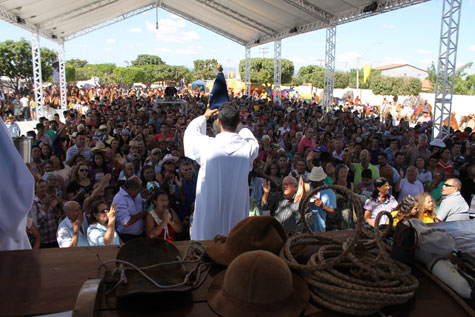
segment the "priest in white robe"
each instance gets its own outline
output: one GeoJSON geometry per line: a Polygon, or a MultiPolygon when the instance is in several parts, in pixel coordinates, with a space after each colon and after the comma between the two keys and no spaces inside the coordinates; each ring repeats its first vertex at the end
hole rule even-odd
{"type": "Polygon", "coordinates": [[[249,194],[248,175],[253,166],[253,160],[258,156],[259,144],[250,129],[244,128],[236,134],[236,129],[240,121],[239,114],[239,106],[226,102],[220,107],[217,120],[221,131],[215,138],[206,135],[206,122],[217,110],[207,109],[203,115],[191,121],[184,134],[184,144],[185,156],[196,161],[200,166],[197,182],[196,197],[191,236],[191,240],[211,240],[217,235],[228,235],[233,226],[249,215],[249,194]]]}

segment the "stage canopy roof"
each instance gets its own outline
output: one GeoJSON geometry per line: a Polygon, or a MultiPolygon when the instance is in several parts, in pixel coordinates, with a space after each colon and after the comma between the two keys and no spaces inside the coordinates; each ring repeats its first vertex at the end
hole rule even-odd
{"type": "Polygon", "coordinates": [[[41,36],[59,43],[67,41],[157,7],[161,8],[208,29],[247,47],[251,47],[282,39],[287,37],[353,21],[427,1],[429,0],[299,0],[107,0],[1,0],[0,5],[0,18],[32,32],[39,32],[41,36]]]}

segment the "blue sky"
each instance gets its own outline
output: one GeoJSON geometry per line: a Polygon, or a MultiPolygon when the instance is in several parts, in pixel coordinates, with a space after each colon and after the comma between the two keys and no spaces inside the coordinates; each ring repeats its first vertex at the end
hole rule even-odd
{"type": "MultiPolygon", "coordinates": [[[[152,54],[160,56],[167,64],[193,67],[193,60],[215,58],[226,67],[235,67],[244,56],[244,47],[234,42],[163,10],[159,10],[159,30],[155,30],[155,11],[153,10],[69,41],[65,45],[67,59],[76,58],[84,59],[91,63],[114,63],[119,66],[126,66],[140,54],[152,54]]],[[[337,27],[336,68],[343,71],[356,67],[358,57],[360,61],[360,68],[365,63],[374,67],[397,63],[406,63],[425,69],[438,57],[442,7],[442,0],[434,0],[425,3],[339,26],[337,27]]],[[[325,49],[325,30],[320,30],[282,40],[282,57],[293,61],[296,69],[310,64],[324,65],[325,49]]],[[[475,62],[475,0],[464,0],[462,6],[457,58],[457,68],[468,62],[475,62]]],[[[29,41],[32,33],[0,21],[0,42],[8,39],[17,40],[23,37],[29,41]]],[[[273,42],[251,49],[251,57],[273,57],[273,42]]],[[[40,38],[41,46],[57,50],[57,45],[53,42],[40,38]]],[[[475,74],[475,65],[467,72],[475,74]]]]}

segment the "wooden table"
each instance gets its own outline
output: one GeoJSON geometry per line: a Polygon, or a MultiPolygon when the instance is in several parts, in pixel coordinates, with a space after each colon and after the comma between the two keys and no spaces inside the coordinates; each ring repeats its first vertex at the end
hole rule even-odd
{"type": "MultiPolygon", "coordinates": [[[[65,249],[52,249],[9,251],[0,252],[0,316],[38,315],[73,310],[80,288],[87,279],[101,277],[98,273],[98,255],[104,260],[115,258],[119,249],[118,245],[104,247],[81,247],[65,249]]],[[[420,280],[420,286],[416,293],[416,298],[409,306],[408,311],[403,313],[404,316],[439,316],[443,315],[460,316],[467,316],[466,312],[436,284],[422,274],[415,272],[416,277],[420,280]]],[[[216,316],[206,304],[206,295],[208,286],[216,272],[213,272],[202,286],[193,292],[192,304],[184,305],[176,310],[170,311],[155,312],[154,315],[178,316],[216,316]]],[[[458,248],[475,255],[475,220],[461,222],[443,223],[435,225],[444,228],[455,237],[458,248]]],[[[336,238],[345,239],[352,234],[350,230],[337,232],[325,233],[336,238]]],[[[174,244],[182,253],[189,242],[178,242],[174,244]]],[[[326,311],[317,314],[317,316],[330,315],[326,311]]],[[[212,243],[208,241],[204,244],[212,243]]]]}

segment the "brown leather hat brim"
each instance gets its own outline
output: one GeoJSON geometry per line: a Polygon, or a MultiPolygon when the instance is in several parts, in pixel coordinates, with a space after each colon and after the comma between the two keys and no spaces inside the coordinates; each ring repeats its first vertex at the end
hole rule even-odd
{"type": "Polygon", "coordinates": [[[228,299],[223,295],[222,291],[226,270],[216,275],[209,287],[207,297],[208,304],[213,311],[222,316],[271,317],[283,317],[298,316],[306,309],[310,296],[309,290],[306,282],[299,276],[295,274],[292,274],[294,291],[293,292],[293,299],[289,301],[287,305],[282,307],[277,307],[274,305],[269,305],[269,311],[260,309],[255,311],[252,308],[252,304],[238,305],[228,299]]]}
{"type": "Polygon", "coordinates": [[[206,251],[207,255],[214,261],[220,264],[227,266],[239,255],[239,253],[233,252],[231,250],[228,245],[224,243],[219,243],[221,244],[214,244],[208,247],[206,251]]]}

